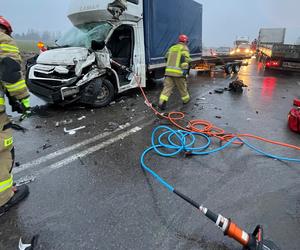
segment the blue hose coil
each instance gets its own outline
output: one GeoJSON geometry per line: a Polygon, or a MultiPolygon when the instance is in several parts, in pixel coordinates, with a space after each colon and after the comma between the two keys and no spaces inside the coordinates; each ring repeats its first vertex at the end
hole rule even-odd
{"type": "Polygon", "coordinates": [[[154,129],[152,133],[151,140],[152,146],[145,150],[142,154],[140,160],[142,168],[144,169],[160,182],[164,186],[170,191],[173,192],[175,188],[167,182],[154,171],[145,164],[145,157],[149,152],[153,150],[159,155],[165,157],[171,157],[175,156],[181,152],[185,152],[194,155],[207,155],[211,154],[216,153],[225,149],[235,142],[239,141],[254,151],[258,153],[267,157],[283,161],[286,161],[300,163],[300,159],[284,157],[268,153],[250,144],[247,140],[236,137],[231,139],[223,145],[217,148],[211,150],[207,150],[211,144],[211,140],[206,134],[195,132],[191,132],[180,130],[174,130],[168,126],[159,126],[154,129]],[[198,138],[202,138],[206,141],[203,146],[194,146],[198,138]]]}

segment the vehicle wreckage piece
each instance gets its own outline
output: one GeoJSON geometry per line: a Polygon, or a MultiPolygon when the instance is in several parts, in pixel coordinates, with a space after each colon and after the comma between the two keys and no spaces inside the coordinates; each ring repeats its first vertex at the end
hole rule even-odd
{"type": "Polygon", "coordinates": [[[31,240],[30,243],[31,244],[26,244],[22,243],[22,238],[20,238],[18,248],[19,246],[19,250],[34,250],[34,249],[37,244],[37,240],[38,242],[39,235],[34,235],[31,240]]]}
{"type": "Polygon", "coordinates": [[[82,126],[80,127],[68,130],[65,128],[64,127],[64,132],[70,135],[72,135],[76,134],[76,131],[86,128],[86,126],[82,126]]]}
{"type": "Polygon", "coordinates": [[[237,78],[236,80],[232,81],[229,85],[229,86],[228,90],[230,91],[239,92],[243,92],[243,88],[245,87],[249,87],[248,86],[244,84],[243,80],[241,80],[237,78]]]}
{"type": "Polygon", "coordinates": [[[29,246],[31,250],[32,249],[31,246],[31,244],[26,244],[22,243],[22,239],[20,237],[18,248],[19,246],[19,250],[29,250],[29,248],[29,246]]]}

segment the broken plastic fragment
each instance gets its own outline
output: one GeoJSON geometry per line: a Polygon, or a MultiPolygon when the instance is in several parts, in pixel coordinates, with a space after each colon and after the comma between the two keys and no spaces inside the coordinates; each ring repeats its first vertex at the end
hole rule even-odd
{"type": "Polygon", "coordinates": [[[76,134],[76,131],[86,128],[86,126],[82,126],[80,127],[68,130],[65,128],[64,127],[64,132],[70,135],[72,135],[76,134]]]}
{"type": "Polygon", "coordinates": [[[23,245],[22,240],[20,237],[19,244],[19,249],[21,250],[25,250],[30,247],[31,247],[31,244],[24,244],[23,245]]]}
{"type": "Polygon", "coordinates": [[[35,181],[35,177],[33,176],[25,176],[23,177],[22,177],[16,181],[16,186],[19,187],[17,186],[22,186],[22,185],[30,183],[34,181],[35,181]]]}
{"type": "Polygon", "coordinates": [[[82,116],[80,117],[76,120],[80,120],[78,121],[85,119],[86,117],[87,116],[82,116]]]}

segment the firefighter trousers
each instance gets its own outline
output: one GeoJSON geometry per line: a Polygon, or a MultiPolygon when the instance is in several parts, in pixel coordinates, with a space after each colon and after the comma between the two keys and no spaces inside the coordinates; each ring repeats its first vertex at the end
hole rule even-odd
{"type": "Polygon", "coordinates": [[[164,80],[164,87],[162,92],[161,93],[159,103],[161,104],[164,102],[168,102],[169,98],[171,95],[173,91],[175,84],[180,93],[183,103],[186,103],[190,101],[190,96],[187,89],[187,82],[186,78],[182,77],[176,77],[166,76],[164,80]]]}
{"type": "Polygon", "coordinates": [[[12,189],[13,183],[12,170],[14,154],[13,149],[13,144],[12,129],[7,126],[10,122],[10,121],[6,114],[3,111],[0,115],[0,206],[1,206],[8,202],[13,195],[13,191],[12,189]]]}

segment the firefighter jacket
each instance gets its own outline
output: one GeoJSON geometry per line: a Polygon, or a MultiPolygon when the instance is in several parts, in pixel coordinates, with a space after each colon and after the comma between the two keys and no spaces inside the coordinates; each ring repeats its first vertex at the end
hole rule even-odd
{"type": "MultiPolygon", "coordinates": [[[[5,94],[11,98],[14,99],[21,101],[29,97],[29,93],[24,79],[22,76],[17,82],[13,83],[9,83],[1,82],[1,78],[0,81],[0,113],[5,111],[5,101],[4,96],[5,94]]],[[[0,31],[0,59],[7,57],[9,57],[13,59],[19,63],[22,61],[19,49],[16,44],[14,40],[11,37],[0,31]]]]}
{"type": "Polygon", "coordinates": [[[165,70],[165,74],[166,76],[179,77],[185,77],[187,73],[189,68],[189,64],[191,61],[189,50],[185,43],[179,43],[178,44],[171,46],[168,51],[166,55],[167,61],[166,69],[165,70]]]}

